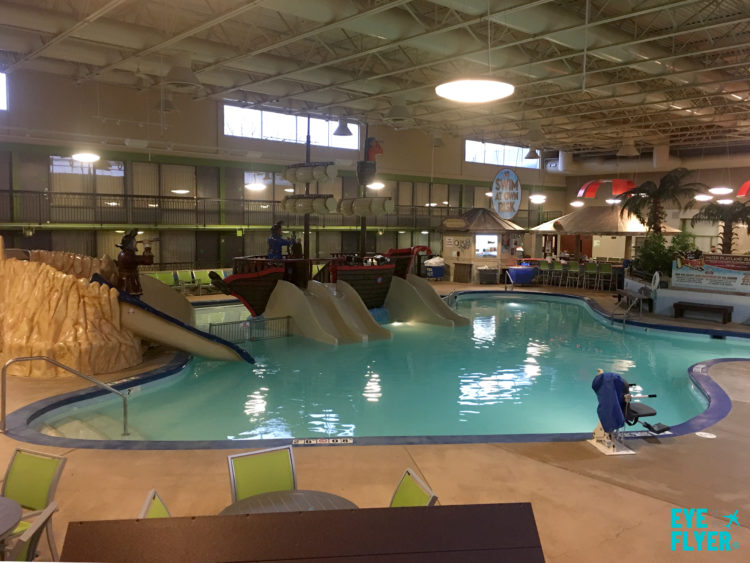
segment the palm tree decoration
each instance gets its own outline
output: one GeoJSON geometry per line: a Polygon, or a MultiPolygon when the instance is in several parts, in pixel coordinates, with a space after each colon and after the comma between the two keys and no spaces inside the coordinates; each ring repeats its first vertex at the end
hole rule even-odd
{"type": "Polygon", "coordinates": [[[687,209],[692,206],[695,194],[709,187],[699,182],[682,183],[691,172],[684,168],[677,168],[664,175],[660,180],[658,185],[654,182],[649,180],[623,194],[624,198],[621,208],[621,217],[627,213],[633,214],[653,232],[658,234],[662,232],[666,214],[664,205],[669,203],[681,210],[687,209]]]}
{"type": "Polygon", "coordinates": [[[734,232],[734,228],[736,224],[742,224],[746,225],[748,235],[750,235],[750,205],[746,202],[736,201],[729,205],[724,205],[712,202],[704,206],[691,220],[692,227],[698,222],[723,223],[721,239],[721,248],[723,253],[731,254],[734,240],[736,236],[734,232]]]}

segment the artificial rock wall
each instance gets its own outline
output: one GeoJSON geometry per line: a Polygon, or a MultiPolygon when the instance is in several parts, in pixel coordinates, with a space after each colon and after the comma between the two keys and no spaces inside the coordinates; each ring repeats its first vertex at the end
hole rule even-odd
{"type": "MultiPolygon", "coordinates": [[[[117,290],[64,273],[42,262],[5,259],[2,240],[0,236],[0,363],[16,357],[41,355],[50,357],[87,375],[105,373],[132,367],[142,362],[141,340],[120,325],[120,306],[117,297],[117,290]]],[[[40,377],[72,375],[43,361],[17,363],[7,370],[9,374],[40,377]]]]}

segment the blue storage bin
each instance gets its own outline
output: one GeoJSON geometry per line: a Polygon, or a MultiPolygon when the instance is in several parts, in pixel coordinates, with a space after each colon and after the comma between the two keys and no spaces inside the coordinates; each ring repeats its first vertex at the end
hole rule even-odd
{"type": "Polygon", "coordinates": [[[444,276],[444,272],[445,266],[425,266],[425,277],[430,278],[441,278],[444,276]]]}

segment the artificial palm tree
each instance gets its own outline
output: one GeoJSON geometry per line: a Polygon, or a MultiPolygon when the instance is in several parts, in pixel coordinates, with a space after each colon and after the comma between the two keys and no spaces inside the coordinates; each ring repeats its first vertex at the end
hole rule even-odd
{"type": "Polygon", "coordinates": [[[627,213],[633,214],[654,233],[661,234],[666,214],[664,205],[670,203],[682,210],[689,208],[693,202],[693,198],[697,192],[707,189],[706,185],[699,182],[682,182],[691,172],[684,168],[677,168],[667,173],[659,180],[659,184],[649,180],[623,194],[624,198],[621,208],[621,216],[627,213]]]}
{"type": "Polygon", "coordinates": [[[721,239],[721,248],[723,253],[731,254],[733,243],[735,237],[734,228],[736,224],[742,224],[746,225],[748,235],[750,235],[750,205],[746,202],[736,201],[729,205],[724,205],[712,202],[704,206],[691,220],[692,227],[698,222],[723,223],[721,239]]]}

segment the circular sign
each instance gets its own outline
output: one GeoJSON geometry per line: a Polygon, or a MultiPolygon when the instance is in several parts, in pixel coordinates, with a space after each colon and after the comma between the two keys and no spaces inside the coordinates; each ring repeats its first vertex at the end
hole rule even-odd
{"type": "Polygon", "coordinates": [[[520,206],[521,198],[521,184],[515,172],[509,169],[503,169],[498,172],[493,181],[492,188],[492,201],[493,207],[500,217],[504,219],[512,219],[516,214],[520,206]]]}

